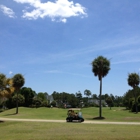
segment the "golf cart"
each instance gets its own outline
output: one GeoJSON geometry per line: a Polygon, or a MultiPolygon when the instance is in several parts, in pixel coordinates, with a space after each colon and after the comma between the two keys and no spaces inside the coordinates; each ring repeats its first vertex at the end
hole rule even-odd
{"type": "Polygon", "coordinates": [[[69,109],[68,110],[68,114],[67,112],[68,117],[66,118],[66,122],[83,122],[84,120],[83,116],[82,118],[82,113],[80,108],[71,108],[69,109]]]}

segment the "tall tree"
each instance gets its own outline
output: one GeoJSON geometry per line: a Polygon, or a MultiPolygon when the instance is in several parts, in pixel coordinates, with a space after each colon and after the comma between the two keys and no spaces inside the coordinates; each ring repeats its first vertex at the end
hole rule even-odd
{"type": "Polygon", "coordinates": [[[14,75],[12,79],[13,81],[13,87],[14,87],[17,94],[16,108],[16,114],[18,114],[18,93],[21,87],[24,85],[25,81],[25,80],[22,74],[18,74],[14,75]]]}
{"type": "Polygon", "coordinates": [[[128,74],[128,80],[127,78],[128,84],[128,85],[132,87],[133,89],[135,101],[135,105],[136,113],[138,113],[137,107],[136,94],[135,88],[139,85],[140,81],[140,79],[139,74],[135,73],[132,73],[128,74]]]}
{"type": "Polygon", "coordinates": [[[102,88],[102,78],[106,76],[108,73],[110,69],[110,61],[106,58],[102,56],[99,56],[93,60],[91,64],[92,64],[92,71],[96,77],[97,75],[100,82],[100,92],[99,96],[100,94],[99,98],[100,96],[99,101],[100,99],[99,106],[99,118],[102,118],[102,113],[101,102],[102,88]]]}
{"type": "Polygon", "coordinates": [[[75,94],[78,101],[78,106],[81,107],[82,98],[82,94],[79,90],[78,92],[75,93],[77,94],[75,94]]]}

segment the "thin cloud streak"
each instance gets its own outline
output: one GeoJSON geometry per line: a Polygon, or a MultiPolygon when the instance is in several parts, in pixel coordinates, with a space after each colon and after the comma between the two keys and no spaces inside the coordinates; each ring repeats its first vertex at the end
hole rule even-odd
{"type": "Polygon", "coordinates": [[[83,77],[87,78],[91,78],[91,77],[86,75],[74,73],[66,72],[61,71],[57,70],[48,70],[50,71],[46,71],[43,73],[56,74],[66,74],[70,75],[83,77]]]}
{"type": "Polygon", "coordinates": [[[118,64],[131,63],[135,63],[140,62],[140,59],[135,59],[131,60],[121,61],[114,62],[110,64],[118,64]]]}
{"type": "MultiPolygon", "coordinates": [[[[137,37],[130,38],[132,37],[129,38],[125,39],[127,40],[121,39],[115,40],[115,39],[111,41],[105,41],[99,44],[96,44],[91,47],[86,47],[83,49],[78,49],[60,52],[61,53],[48,53],[47,56],[45,52],[43,52],[38,56],[43,56],[41,57],[36,57],[36,54],[31,54],[27,57],[28,61],[26,59],[25,63],[30,64],[50,64],[58,62],[65,62],[74,60],[74,59],[82,57],[83,59],[83,55],[88,54],[89,57],[84,58],[92,61],[93,57],[91,60],[91,55],[100,54],[100,55],[106,50],[107,52],[105,56],[109,58],[116,58],[121,57],[123,58],[123,62],[121,61],[113,62],[113,64],[125,63],[138,62],[139,60],[137,55],[140,53],[140,49],[136,49],[139,47],[137,47],[140,43],[140,42],[138,39],[137,41],[137,37]],[[129,56],[130,58],[132,55],[131,61],[126,60],[125,56],[129,56]],[[122,51],[122,46],[124,50],[125,49],[126,50],[122,51]],[[105,46],[107,47],[104,47],[105,46]]],[[[79,63],[79,62],[80,61],[76,62],[79,63]]]]}
{"type": "Polygon", "coordinates": [[[16,18],[15,14],[13,10],[3,5],[0,5],[0,10],[7,16],[11,18],[16,18]]]}

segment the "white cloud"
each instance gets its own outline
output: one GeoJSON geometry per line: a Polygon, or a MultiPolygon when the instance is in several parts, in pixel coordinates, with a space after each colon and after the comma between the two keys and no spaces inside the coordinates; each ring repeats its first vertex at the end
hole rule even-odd
{"type": "Polygon", "coordinates": [[[9,73],[10,75],[14,73],[12,72],[11,70],[9,73]]]}
{"type": "Polygon", "coordinates": [[[11,18],[15,18],[16,17],[15,14],[12,9],[9,8],[3,5],[0,5],[0,8],[3,13],[11,18]]]}
{"type": "Polygon", "coordinates": [[[47,17],[49,17],[54,21],[59,18],[58,22],[59,21],[66,23],[67,21],[67,19],[66,18],[78,16],[80,16],[82,17],[87,15],[83,6],[78,3],[74,4],[74,2],[73,1],[63,0],[56,0],[55,2],[47,1],[46,3],[42,3],[41,0],[14,0],[15,2],[23,4],[28,4],[32,7],[29,7],[34,9],[30,11],[26,7],[23,11],[23,15],[22,17],[30,20],[35,19],[47,17]]]}
{"type": "Polygon", "coordinates": [[[67,21],[67,19],[62,19],[61,21],[64,23],[68,22],[67,21]]]}

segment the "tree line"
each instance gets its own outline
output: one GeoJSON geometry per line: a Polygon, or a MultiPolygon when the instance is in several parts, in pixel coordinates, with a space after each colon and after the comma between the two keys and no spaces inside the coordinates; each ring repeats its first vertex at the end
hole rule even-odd
{"type": "MultiPolygon", "coordinates": [[[[18,92],[18,106],[31,107],[51,107],[51,106],[64,108],[66,104],[66,107],[99,107],[99,105],[94,103],[90,103],[89,100],[99,100],[100,97],[96,94],[92,94],[91,91],[86,89],[84,92],[85,93],[82,93],[79,91],[74,94],[74,93],[61,92],[57,92],[55,91],[51,94],[53,98],[53,99],[52,103],[47,97],[50,95],[46,92],[42,92],[36,93],[35,91],[28,87],[22,87],[18,92]]],[[[101,100],[105,100],[108,104],[110,106],[123,106],[123,97],[119,96],[114,96],[113,94],[109,94],[105,93],[107,94],[101,96],[101,100]]],[[[5,97],[1,98],[1,107],[4,106],[10,109],[10,108],[14,108],[16,107],[17,97],[17,93],[15,92],[8,97],[9,98],[5,97]]],[[[103,106],[105,106],[104,103],[103,106]]]]}

